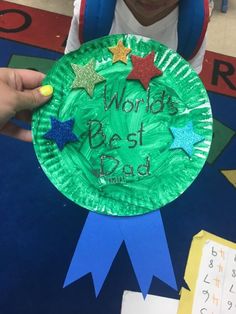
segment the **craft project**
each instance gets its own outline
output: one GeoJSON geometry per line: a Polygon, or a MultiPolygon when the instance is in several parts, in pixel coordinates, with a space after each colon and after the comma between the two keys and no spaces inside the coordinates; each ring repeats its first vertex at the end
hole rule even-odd
{"type": "Polygon", "coordinates": [[[36,153],[43,170],[54,185],[67,197],[81,206],[98,213],[119,216],[130,216],[148,213],[162,207],[175,199],[185,191],[198,175],[204,164],[209,151],[212,135],[212,119],[211,110],[207,94],[198,76],[179,55],[157,42],[146,38],[130,35],[112,35],[85,44],[77,51],[64,56],[51,70],[44,82],[54,87],[54,95],[50,102],[35,112],[33,122],[33,140],[36,153]]]}
{"type": "Polygon", "coordinates": [[[181,291],[181,299],[178,314],[190,313],[195,314],[199,313],[202,314],[209,313],[220,314],[229,313],[236,314],[236,308],[236,244],[232,242],[223,239],[207,232],[202,231],[193,238],[185,274],[185,280],[189,287],[190,291],[184,288],[181,291]]]}

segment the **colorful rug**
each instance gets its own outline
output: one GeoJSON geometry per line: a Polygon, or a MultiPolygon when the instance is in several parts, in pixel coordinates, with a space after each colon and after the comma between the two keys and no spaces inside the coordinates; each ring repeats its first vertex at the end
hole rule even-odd
{"type": "MultiPolygon", "coordinates": [[[[88,212],[79,208],[60,194],[51,184],[40,169],[31,144],[19,142],[2,136],[0,140],[1,151],[0,158],[0,211],[1,215],[0,228],[0,312],[6,314],[31,314],[52,313],[63,314],[76,313],[119,314],[123,291],[128,290],[139,291],[139,287],[124,245],[119,251],[103,288],[98,298],[95,297],[91,276],[86,276],[63,290],[63,282],[88,212]]],[[[183,278],[189,249],[192,237],[202,229],[232,241],[236,242],[236,230],[235,226],[236,216],[236,137],[236,58],[226,56],[207,51],[201,76],[209,94],[213,108],[214,124],[214,140],[207,164],[194,184],[178,199],[161,210],[177,283],[179,289],[184,285],[183,278]]],[[[70,17],[0,1],[0,66],[35,69],[46,73],[55,61],[63,54],[70,23],[70,17]]],[[[158,279],[154,279],[149,293],[178,299],[178,292],[173,290],[158,279]]]]}

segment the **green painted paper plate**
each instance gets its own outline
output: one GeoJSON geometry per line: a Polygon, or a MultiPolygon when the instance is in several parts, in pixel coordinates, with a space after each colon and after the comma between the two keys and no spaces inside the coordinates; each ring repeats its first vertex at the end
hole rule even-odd
{"type": "Polygon", "coordinates": [[[179,55],[158,42],[138,36],[130,35],[112,35],[86,43],[78,50],[62,57],[53,67],[43,83],[54,86],[54,96],[47,104],[34,113],[32,126],[34,147],[39,161],[45,173],[60,192],[79,205],[95,212],[109,215],[128,216],[144,214],[161,208],[181,195],[193,182],[205,163],[210,148],[212,137],[212,115],[209,101],[206,91],[197,75],[179,55]]]}

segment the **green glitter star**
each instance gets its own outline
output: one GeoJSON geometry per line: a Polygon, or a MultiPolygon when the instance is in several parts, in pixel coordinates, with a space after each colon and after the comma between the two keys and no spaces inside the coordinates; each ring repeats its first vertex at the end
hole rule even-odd
{"type": "Polygon", "coordinates": [[[76,76],[72,86],[73,89],[78,88],[83,88],[86,90],[90,97],[92,97],[94,91],[95,85],[105,80],[105,78],[97,73],[95,70],[95,61],[94,59],[84,66],[82,66],[75,64],[71,64],[72,67],[76,76]]]}

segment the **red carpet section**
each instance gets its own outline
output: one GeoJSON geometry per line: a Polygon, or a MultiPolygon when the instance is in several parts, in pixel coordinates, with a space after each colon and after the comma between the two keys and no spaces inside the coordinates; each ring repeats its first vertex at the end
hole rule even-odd
{"type": "Polygon", "coordinates": [[[29,7],[19,5],[5,1],[0,1],[0,37],[3,38],[39,47],[48,49],[59,52],[63,52],[65,45],[71,21],[71,17],[66,16],[29,7]]]}
{"type": "Polygon", "coordinates": [[[201,77],[207,90],[209,91],[218,93],[229,96],[236,97],[236,58],[223,55],[212,52],[207,51],[206,54],[203,67],[203,70],[201,74],[201,77]]]}

